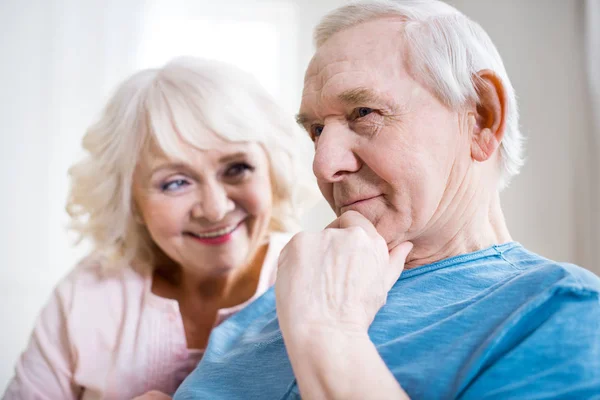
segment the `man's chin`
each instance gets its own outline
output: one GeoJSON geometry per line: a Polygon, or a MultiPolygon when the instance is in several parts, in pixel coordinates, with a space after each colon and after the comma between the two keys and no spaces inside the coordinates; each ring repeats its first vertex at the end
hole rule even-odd
{"type": "Polygon", "coordinates": [[[411,239],[406,231],[397,231],[389,229],[389,227],[384,227],[379,224],[375,224],[376,230],[382,237],[385,241],[387,245],[389,250],[390,250],[403,243],[407,241],[411,241],[411,239]]]}

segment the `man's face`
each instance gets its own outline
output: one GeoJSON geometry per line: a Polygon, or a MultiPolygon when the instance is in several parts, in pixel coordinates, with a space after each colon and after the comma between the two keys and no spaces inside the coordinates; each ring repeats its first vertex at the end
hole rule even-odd
{"type": "Polygon", "coordinates": [[[302,102],[298,120],[309,132],[315,143],[314,171],[321,191],[338,216],[348,210],[358,211],[370,220],[387,242],[390,248],[405,240],[420,240],[425,243],[446,228],[452,214],[460,212],[460,203],[470,201],[459,197],[460,187],[471,165],[469,124],[463,115],[446,107],[426,88],[411,76],[405,66],[405,53],[400,33],[401,23],[398,19],[390,18],[368,22],[340,32],[331,37],[315,54],[306,73],[302,102]]]}

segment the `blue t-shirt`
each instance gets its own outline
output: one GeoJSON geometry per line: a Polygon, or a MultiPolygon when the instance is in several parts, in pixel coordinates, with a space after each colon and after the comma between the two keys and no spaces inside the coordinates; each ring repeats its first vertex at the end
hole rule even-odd
{"type": "MultiPolygon", "coordinates": [[[[389,293],[386,305],[380,310],[370,328],[369,335],[386,364],[411,399],[532,399],[551,398],[580,399],[600,398],[600,279],[590,272],[573,265],[556,263],[532,253],[514,242],[405,271],[389,293]]],[[[267,293],[214,330],[202,361],[176,392],[174,399],[299,399],[299,391],[286,351],[276,316],[274,290],[270,289],[267,293]]],[[[368,369],[369,364],[356,367],[368,369]]]]}

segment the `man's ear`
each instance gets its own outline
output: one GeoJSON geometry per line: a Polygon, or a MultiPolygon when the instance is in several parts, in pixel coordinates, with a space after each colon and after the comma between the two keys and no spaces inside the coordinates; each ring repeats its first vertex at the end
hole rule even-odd
{"type": "Polygon", "coordinates": [[[471,140],[471,150],[472,158],[477,161],[482,162],[490,159],[499,146],[504,134],[506,114],[506,93],[502,82],[496,73],[490,70],[483,70],[478,72],[475,81],[478,97],[474,112],[475,118],[475,123],[471,140]]]}

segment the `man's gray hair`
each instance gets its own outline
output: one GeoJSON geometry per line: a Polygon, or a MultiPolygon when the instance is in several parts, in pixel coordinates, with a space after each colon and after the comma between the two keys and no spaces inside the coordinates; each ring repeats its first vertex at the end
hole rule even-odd
{"type": "Polygon", "coordinates": [[[429,87],[445,104],[457,110],[471,101],[477,101],[476,78],[479,71],[489,69],[495,72],[501,79],[505,88],[507,100],[507,116],[505,133],[500,147],[501,161],[501,173],[500,188],[505,188],[512,176],[517,175],[523,163],[523,138],[519,128],[519,117],[516,96],[498,51],[483,28],[450,5],[436,0],[368,0],[355,2],[332,11],[321,20],[314,32],[314,39],[317,49],[336,33],[350,27],[379,18],[390,17],[399,17],[405,21],[402,37],[405,41],[411,71],[429,87]]]}

